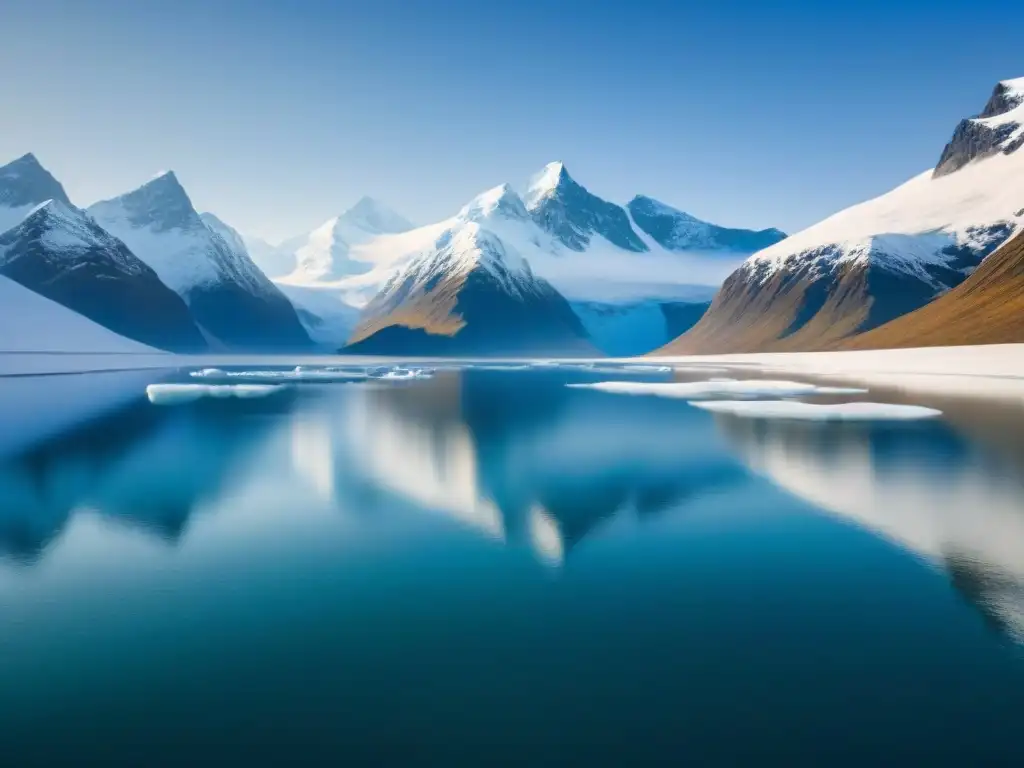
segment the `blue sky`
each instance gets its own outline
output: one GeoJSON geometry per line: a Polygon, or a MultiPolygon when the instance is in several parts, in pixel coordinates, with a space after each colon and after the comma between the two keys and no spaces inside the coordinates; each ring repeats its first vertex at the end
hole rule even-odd
{"type": "Polygon", "coordinates": [[[0,159],[34,151],[81,205],[128,190],[163,169],[174,168],[200,210],[211,210],[241,230],[276,239],[307,230],[370,193],[422,224],[449,215],[480,190],[507,181],[520,188],[544,163],[560,158],[579,181],[599,195],[624,202],[636,192],[651,195],[715,223],[796,231],[842,207],[878,194],[934,164],[959,119],[980,110],[997,80],[1024,75],[1018,27],[1024,13],[1010,2],[845,2],[526,0],[490,3],[485,0],[294,0],[264,4],[253,0],[4,0],[0,98],[3,107],[0,159]]]}

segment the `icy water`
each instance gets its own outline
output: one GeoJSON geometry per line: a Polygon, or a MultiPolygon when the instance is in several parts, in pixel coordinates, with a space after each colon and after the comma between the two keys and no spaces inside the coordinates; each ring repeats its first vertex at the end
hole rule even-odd
{"type": "Polygon", "coordinates": [[[587,765],[1024,765],[1024,459],[1018,410],[943,402],[944,419],[898,424],[819,424],[744,418],[698,410],[681,401],[564,387],[609,376],[551,371],[440,372],[433,380],[300,385],[262,399],[207,399],[167,406],[140,401],[0,463],[0,747],[3,766],[587,765]]]}

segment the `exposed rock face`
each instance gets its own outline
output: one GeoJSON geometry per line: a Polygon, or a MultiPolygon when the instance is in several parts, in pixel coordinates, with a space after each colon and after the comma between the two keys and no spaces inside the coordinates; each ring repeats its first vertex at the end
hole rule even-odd
{"type": "Polygon", "coordinates": [[[946,145],[934,171],[934,176],[939,177],[952,173],[971,162],[1001,152],[1009,154],[1024,146],[1024,134],[1017,135],[1022,123],[1012,120],[982,122],[1009,113],[1024,104],[1024,94],[1006,83],[998,83],[983,111],[977,117],[963,120],[959,123],[950,142],[946,145]]]}
{"type": "Polygon", "coordinates": [[[0,168],[0,206],[14,208],[29,205],[34,206],[51,199],[70,205],[70,201],[61,183],[44,169],[33,154],[29,153],[0,168]]]}
{"type": "Polygon", "coordinates": [[[1024,342],[1024,233],[1017,235],[997,250],[962,284],[923,307],[871,331],[852,338],[843,343],[842,349],[868,349],[1024,342]]]}
{"type": "Polygon", "coordinates": [[[933,174],[936,178],[956,171],[973,161],[1000,152],[1009,153],[1019,148],[1020,142],[1007,143],[1021,125],[1011,121],[992,128],[969,119],[962,121],[957,127],[951,140],[945,147],[933,174]]]}
{"type": "Polygon", "coordinates": [[[784,239],[787,235],[778,229],[754,230],[728,228],[711,224],[646,196],[635,196],[627,207],[636,225],[664,248],[674,251],[695,250],[721,250],[744,253],[752,253],[768,247],[784,239]]]}
{"type": "Polygon", "coordinates": [[[691,330],[657,352],[664,354],[694,354],[714,352],[799,351],[831,349],[857,334],[875,328],[927,304],[949,287],[960,284],[975,265],[1004,242],[1013,230],[1009,224],[999,224],[974,233],[977,239],[970,245],[948,245],[945,250],[946,260],[922,264],[920,273],[894,268],[883,243],[872,245],[862,259],[848,260],[838,246],[823,246],[815,252],[802,253],[785,269],[775,269],[767,262],[749,262],[728,278],[705,314],[691,330]]]}
{"type": "Polygon", "coordinates": [[[70,207],[71,203],[62,185],[39,162],[33,154],[29,153],[5,165],[0,168],[0,233],[15,226],[36,207],[49,200],[54,200],[70,207]]]}
{"type": "Polygon", "coordinates": [[[64,306],[125,337],[153,347],[180,352],[203,351],[207,345],[182,298],[161,282],[155,272],[132,254],[124,244],[100,228],[90,217],[69,205],[53,200],[35,209],[17,226],[0,235],[0,273],[41,295],[64,306]]]}
{"type": "Polygon", "coordinates": [[[649,249],[633,229],[625,210],[594,195],[573,180],[561,162],[548,165],[535,181],[526,197],[525,206],[540,227],[557,238],[567,247],[577,251],[585,250],[594,235],[599,235],[614,245],[630,251],[643,252],[649,249]]]}

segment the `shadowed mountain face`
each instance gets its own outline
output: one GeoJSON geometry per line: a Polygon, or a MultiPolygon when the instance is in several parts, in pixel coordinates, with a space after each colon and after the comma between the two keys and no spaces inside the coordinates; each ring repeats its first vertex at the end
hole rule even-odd
{"type": "MultiPolygon", "coordinates": [[[[596,355],[579,320],[563,297],[546,282],[538,281],[517,295],[510,295],[489,271],[475,268],[459,282],[446,284],[420,292],[404,283],[395,288],[406,300],[395,311],[384,310],[388,297],[384,292],[366,310],[370,318],[357,333],[353,342],[342,351],[348,353],[394,355],[481,355],[486,356],[552,354],[596,355]],[[443,313],[446,306],[452,307],[449,313],[443,313]]],[[[415,280],[407,274],[406,281],[415,280]]]]}
{"type": "MultiPolygon", "coordinates": [[[[445,232],[429,252],[400,271],[365,308],[362,319],[345,352],[393,355],[459,355],[596,354],[578,317],[564,298],[548,282],[535,276],[527,263],[514,248],[470,217],[445,232]]],[[[511,212],[500,204],[489,213],[507,225],[517,211],[525,217],[521,206],[511,212]]],[[[515,197],[510,191],[502,199],[515,197]]]]}
{"type": "MultiPolygon", "coordinates": [[[[835,257],[830,267],[818,260],[800,261],[780,270],[764,262],[750,262],[727,279],[704,316],[691,330],[658,352],[666,354],[719,352],[800,351],[832,349],[849,338],[882,325],[929,303],[941,292],[940,286],[959,284],[978,261],[994,251],[1013,230],[1010,224],[999,224],[978,233],[975,247],[958,246],[951,240],[944,250],[947,262],[923,264],[917,273],[895,270],[878,261],[852,262],[840,260],[840,250],[829,247],[822,250],[821,257],[835,257]]],[[[887,236],[885,243],[909,239],[901,236],[887,236]]]]}
{"type": "Polygon", "coordinates": [[[239,241],[229,242],[202,220],[174,174],[169,172],[120,197],[94,204],[87,210],[101,226],[124,242],[132,252],[153,269],[164,283],[184,298],[198,324],[221,344],[230,348],[269,352],[304,350],[313,346],[293,306],[279,289],[256,267],[239,241]]]}
{"type": "Polygon", "coordinates": [[[1024,103],[1024,92],[1009,83],[998,83],[983,111],[975,118],[963,120],[957,127],[951,140],[944,149],[934,171],[934,176],[938,177],[953,173],[973,161],[999,153],[1010,154],[1024,146],[1024,133],[1019,133],[1024,114],[1015,115],[1004,120],[987,120],[1010,114],[1024,103]]]}
{"type": "Polygon", "coordinates": [[[52,199],[67,205],[71,203],[62,185],[42,166],[34,155],[30,153],[0,167],[0,207],[12,209],[22,208],[26,206],[35,206],[52,199]]]}
{"type": "Polygon", "coordinates": [[[711,224],[645,196],[635,196],[627,206],[636,226],[651,237],[664,248],[675,251],[688,250],[720,250],[747,253],[755,252],[773,245],[786,237],[785,233],[777,229],[755,230],[728,228],[711,224]]]}
{"type": "Polygon", "coordinates": [[[120,335],[157,348],[181,352],[203,351],[207,345],[182,298],[161,282],[154,271],[131,253],[124,244],[104,231],[89,217],[71,206],[54,200],[37,208],[15,227],[0,235],[0,273],[45,297],[77,312],[120,335]]]}
{"type": "Polygon", "coordinates": [[[957,287],[923,307],[871,331],[848,340],[842,345],[842,349],[869,349],[978,344],[1013,343],[1024,341],[1024,234],[1018,234],[987,258],[969,278],[957,287]]]}
{"type": "Polygon", "coordinates": [[[592,194],[573,179],[561,163],[551,163],[536,179],[526,197],[526,207],[534,221],[544,230],[554,236],[567,247],[576,251],[584,251],[596,234],[610,243],[628,251],[643,252],[649,249],[633,229],[625,210],[592,194]]]}
{"type": "Polygon", "coordinates": [[[868,332],[921,307],[960,284],[1021,226],[1024,207],[1024,153],[1016,151],[1024,132],[1017,115],[1024,121],[1024,80],[1001,83],[980,117],[962,121],[934,172],[921,174],[886,194],[847,209],[752,256],[726,280],[705,316],[688,332],[657,352],[664,354],[814,350],[835,348],[858,334],[868,332]]]}

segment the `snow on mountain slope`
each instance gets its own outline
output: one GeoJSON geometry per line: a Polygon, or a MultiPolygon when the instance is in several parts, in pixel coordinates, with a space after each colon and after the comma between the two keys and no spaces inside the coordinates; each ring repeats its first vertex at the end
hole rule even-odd
{"type": "Polygon", "coordinates": [[[0,273],[28,288],[79,313],[121,335],[155,347],[177,351],[199,351],[206,348],[206,343],[181,297],[161,282],[155,272],[129,251],[123,243],[102,229],[84,212],[58,200],[50,200],[35,208],[20,224],[0,234],[0,273]]]}
{"type": "Polygon", "coordinates": [[[37,206],[51,199],[69,205],[71,204],[63,187],[39,162],[33,154],[29,153],[5,165],[0,168],[0,233],[16,225],[37,206]]]}
{"type": "MultiPolygon", "coordinates": [[[[961,127],[975,119],[964,121],[942,154],[937,169],[925,171],[890,192],[837,213],[815,225],[753,255],[727,279],[703,321],[666,350],[671,353],[814,349],[831,346],[854,334],[867,331],[927,303],[941,293],[959,284],[1024,222],[1024,154],[1015,129],[996,148],[960,141],[961,127]]],[[[985,112],[1000,112],[980,119],[1014,125],[1024,97],[1017,101],[1018,80],[999,84],[985,112]]]]}
{"type": "Polygon", "coordinates": [[[1024,145],[1024,78],[998,82],[984,109],[978,116],[962,120],[955,130],[952,140],[945,147],[933,175],[939,177],[956,171],[974,160],[999,153],[1009,154],[1024,145]]]}
{"type": "Polygon", "coordinates": [[[634,225],[669,251],[715,251],[752,253],[775,244],[785,238],[786,234],[776,228],[757,231],[722,227],[704,221],[652,198],[638,195],[629,202],[627,210],[634,225]]]}
{"type": "Polygon", "coordinates": [[[113,199],[93,204],[86,210],[106,229],[120,238],[141,258],[153,267],[168,286],[184,295],[195,289],[214,285],[226,281],[236,282],[254,293],[270,291],[253,265],[240,259],[221,237],[211,232],[193,207],[190,199],[173,172],[166,172],[154,178],[135,190],[113,199]]]}
{"type": "Polygon", "coordinates": [[[549,352],[592,351],[580,322],[565,299],[546,281],[535,276],[519,248],[535,230],[521,200],[506,184],[485,192],[463,208],[427,251],[399,269],[366,308],[351,341],[359,351],[404,354],[436,354],[447,353],[508,354],[533,350],[549,352]]]}
{"type": "Polygon", "coordinates": [[[293,307],[281,292],[252,262],[239,238],[233,245],[204,223],[172,171],[156,177],[137,189],[119,197],[94,204],[87,210],[102,226],[127,244],[134,253],[155,270],[162,281],[185,299],[197,320],[207,332],[229,347],[268,350],[305,348],[310,342],[293,307]]]}
{"type": "MultiPolygon", "coordinates": [[[[436,250],[435,244],[447,231],[461,227],[468,221],[487,220],[487,230],[498,238],[507,252],[514,252],[527,261],[534,276],[544,280],[577,306],[587,305],[583,316],[593,320],[600,315],[600,326],[621,340],[629,336],[628,328],[610,328],[616,321],[646,329],[659,326],[657,303],[676,305],[702,305],[710,300],[714,290],[749,253],[711,241],[700,243],[703,251],[678,241],[670,250],[633,223],[629,210],[597,198],[573,181],[562,163],[550,164],[530,188],[525,202],[506,183],[479,195],[454,216],[441,222],[396,234],[384,234],[360,240],[344,249],[344,266],[351,273],[338,279],[318,278],[300,270],[276,282],[304,312],[307,328],[317,341],[341,343],[337,332],[351,327],[352,319],[400,269],[436,250]],[[605,304],[616,311],[603,312],[605,304]]],[[[628,353],[647,352],[650,335],[644,332],[628,353]]],[[[684,217],[688,216],[665,205],[663,209],[684,217]]],[[[334,227],[324,226],[325,237],[334,227]]],[[[673,336],[662,336],[659,344],[673,336]]],[[[743,233],[747,230],[722,230],[743,233]]]]}
{"type": "Polygon", "coordinates": [[[553,235],[566,247],[576,251],[584,251],[595,235],[624,250],[640,252],[649,250],[633,229],[624,209],[592,194],[573,179],[561,161],[548,164],[531,182],[525,197],[525,205],[538,226],[553,235]]]}
{"type": "Polygon", "coordinates": [[[327,282],[370,271],[375,264],[360,259],[358,253],[352,254],[353,247],[366,243],[381,235],[395,234],[414,229],[412,224],[382,203],[364,196],[357,204],[340,215],[329,220],[311,232],[289,240],[277,247],[280,252],[294,253],[295,269],[288,282],[300,284],[327,282]]]}
{"type": "Polygon", "coordinates": [[[0,306],[13,325],[11,332],[0,334],[0,353],[25,352],[85,353],[144,353],[157,354],[157,350],[119,335],[95,323],[81,315],[22,286],[6,277],[0,276],[0,306]]]}

